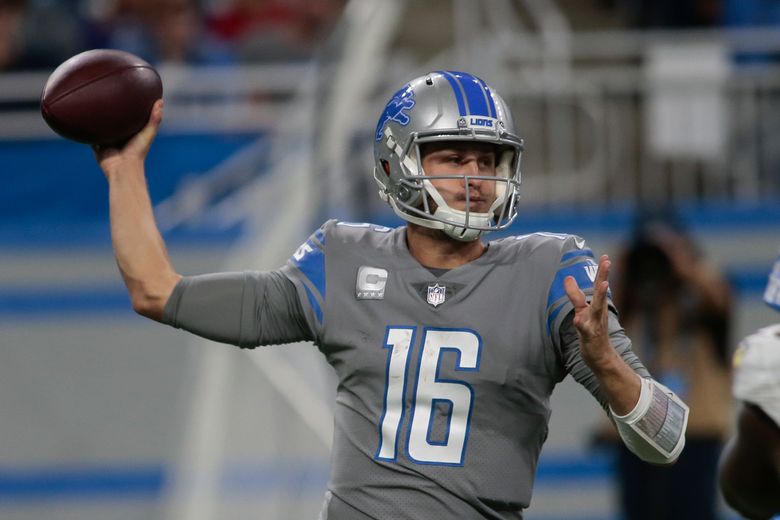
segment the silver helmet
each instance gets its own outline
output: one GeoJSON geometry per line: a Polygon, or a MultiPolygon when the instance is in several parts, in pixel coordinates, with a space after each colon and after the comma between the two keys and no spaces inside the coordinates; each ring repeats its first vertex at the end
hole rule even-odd
{"type": "Polygon", "coordinates": [[[375,165],[374,177],[380,188],[380,197],[389,204],[397,215],[409,222],[443,231],[450,237],[463,241],[471,241],[480,237],[483,233],[507,227],[516,218],[521,176],[520,163],[524,142],[516,134],[511,114],[504,100],[480,78],[464,72],[436,71],[414,79],[396,93],[388,103],[379,119],[376,129],[374,148],[375,165]],[[435,178],[458,178],[465,183],[467,196],[465,210],[451,208],[434,186],[422,166],[420,144],[446,141],[473,141],[495,144],[498,151],[495,177],[480,177],[481,180],[494,180],[496,184],[496,199],[485,213],[469,211],[468,196],[468,183],[473,176],[463,175],[439,176],[435,178]]]}

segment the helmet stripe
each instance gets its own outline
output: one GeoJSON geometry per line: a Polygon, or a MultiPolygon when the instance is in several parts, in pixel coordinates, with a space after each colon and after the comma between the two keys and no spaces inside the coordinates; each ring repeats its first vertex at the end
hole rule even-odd
{"type": "Polygon", "coordinates": [[[484,85],[479,79],[472,75],[464,72],[461,72],[449,71],[458,81],[464,91],[469,110],[468,111],[469,115],[474,115],[488,117],[495,117],[491,114],[488,102],[488,94],[485,89],[484,85]]]}
{"type": "Polygon", "coordinates": [[[447,79],[455,95],[459,111],[460,116],[464,116],[467,115],[463,94],[462,88],[460,84],[456,79],[450,72],[446,71],[437,71],[443,76],[447,79]]]}
{"type": "Polygon", "coordinates": [[[480,83],[485,93],[486,98],[488,102],[489,108],[490,117],[498,118],[497,113],[492,93],[485,82],[481,79],[475,76],[475,77],[480,83]]]}

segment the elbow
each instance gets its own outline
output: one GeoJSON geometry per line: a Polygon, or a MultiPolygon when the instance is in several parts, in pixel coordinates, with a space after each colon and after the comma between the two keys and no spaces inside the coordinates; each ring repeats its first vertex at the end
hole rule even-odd
{"type": "Polygon", "coordinates": [[[133,310],[138,314],[144,317],[157,321],[162,321],[166,304],[181,276],[177,274],[155,284],[143,284],[143,283],[128,285],[129,293],[133,310]]]}
{"type": "Polygon", "coordinates": [[[161,303],[153,298],[151,298],[141,295],[131,295],[131,302],[133,310],[138,314],[144,317],[158,321],[162,320],[165,302],[161,303]]]}

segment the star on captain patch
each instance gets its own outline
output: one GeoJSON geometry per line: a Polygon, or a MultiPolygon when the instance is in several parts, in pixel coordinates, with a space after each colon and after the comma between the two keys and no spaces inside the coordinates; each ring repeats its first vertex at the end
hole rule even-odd
{"type": "Polygon", "coordinates": [[[435,307],[445,302],[446,296],[446,286],[442,286],[437,283],[433,285],[428,285],[427,291],[427,295],[426,302],[435,307]]]}

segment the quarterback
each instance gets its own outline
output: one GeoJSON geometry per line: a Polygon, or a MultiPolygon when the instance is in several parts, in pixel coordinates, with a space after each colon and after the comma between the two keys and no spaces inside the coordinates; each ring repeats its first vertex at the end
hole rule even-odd
{"type": "Polygon", "coordinates": [[[400,519],[520,519],[530,502],[538,458],[547,435],[550,396],[556,384],[569,373],[594,396],[614,422],[624,442],[640,458],[654,464],[673,464],[684,447],[688,408],[673,392],[653,380],[635,354],[619,323],[608,290],[609,258],[595,256],[580,237],[542,232],[485,242],[483,234],[508,227],[517,215],[523,145],[505,101],[481,79],[463,72],[437,71],[412,80],[394,95],[380,115],[374,136],[375,179],[380,195],[407,225],[393,229],[369,224],[328,221],[312,234],[280,269],[183,277],[173,270],[153,217],[145,183],[144,160],[162,117],[162,103],[156,104],[148,125],[122,149],[98,149],[95,154],[109,182],[112,237],[117,261],[135,310],[142,315],[208,338],[245,348],[304,340],[312,340],[338,375],[338,385],[331,473],[321,518],[335,520],[400,519]]]}
{"type": "MultiPolygon", "coordinates": [[[[743,339],[734,354],[734,372],[733,395],[742,403],[737,418],[736,435],[729,441],[721,457],[719,472],[721,490],[726,502],[748,519],[763,520],[780,514],[780,323],[761,329],[743,339]]],[[[764,294],[764,302],[780,312],[780,255],[769,277],[769,281],[764,294]]]]}

